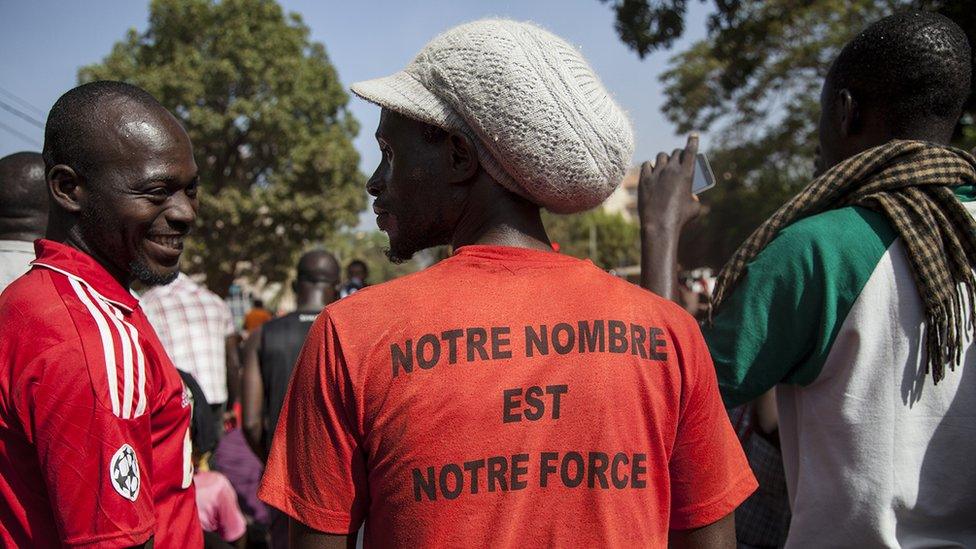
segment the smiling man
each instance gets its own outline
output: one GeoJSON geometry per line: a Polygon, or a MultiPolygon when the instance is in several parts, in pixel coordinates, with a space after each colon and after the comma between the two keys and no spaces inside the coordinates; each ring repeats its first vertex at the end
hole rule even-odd
{"type": "Polygon", "coordinates": [[[193,494],[189,439],[190,406],[183,383],[129,289],[135,279],[148,286],[168,283],[176,277],[184,239],[196,217],[197,170],[188,136],[175,118],[145,91],[124,83],[103,81],[82,85],[64,94],[51,109],[45,131],[44,157],[50,213],[46,239],[38,240],[32,269],[10,285],[0,298],[0,487],[0,545],[18,547],[88,546],[123,547],[154,542],[157,547],[197,547],[203,544],[193,494]]]}
{"type": "Polygon", "coordinates": [[[633,154],[630,122],[574,47],[535,25],[504,20],[483,20],[453,28],[431,41],[402,73],[353,85],[353,91],[383,108],[376,135],[383,157],[366,187],[375,198],[378,225],[390,236],[389,258],[399,262],[430,246],[451,244],[454,255],[423,272],[364,289],[325,308],[310,331],[294,372],[268,461],[260,497],[293,518],[292,547],[345,547],[365,519],[365,544],[372,547],[663,546],[669,542],[698,547],[733,547],[731,512],[756,486],[721,404],[712,366],[696,323],[678,307],[578,259],[554,253],[540,217],[540,208],[568,214],[599,205],[620,182],[633,154]]]}

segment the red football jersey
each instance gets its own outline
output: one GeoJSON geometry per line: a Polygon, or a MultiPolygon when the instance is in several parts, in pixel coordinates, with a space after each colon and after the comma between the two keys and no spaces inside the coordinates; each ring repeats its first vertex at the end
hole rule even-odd
{"type": "Polygon", "coordinates": [[[313,528],[332,533],[353,533],[366,518],[365,545],[375,547],[664,547],[670,530],[705,526],[727,515],[757,487],[723,407],[710,357],[695,320],[674,304],[601,271],[590,263],[554,253],[494,246],[467,246],[426,271],[362,290],[327,307],[311,329],[293,375],[259,494],[265,501],[313,528]]]}
{"type": "Polygon", "coordinates": [[[0,298],[0,461],[0,545],[15,547],[79,546],[122,547],[142,543],[154,535],[156,547],[195,547],[203,544],[194,503],[188,436],[190,410],[179,374],[167,357],[134,297],[89,256],[64,244],[39,240],[33,269],[6,288],[0,298]]]}

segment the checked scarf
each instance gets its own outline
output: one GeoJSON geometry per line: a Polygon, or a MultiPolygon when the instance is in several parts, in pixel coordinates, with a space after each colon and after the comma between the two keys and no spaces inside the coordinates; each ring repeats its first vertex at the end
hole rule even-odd
{"type": "Polygon", "coordinates": [[[925,308],[927,365],[926,374],[931,372],[935,383],[943,379],[946,362],[954,370],[961,360],[964,330],[972,332],[976,323],[976,283],[972,270],[976,263],[976,222],[952,192],[952,186],[976,184],[976,158],[959,149],[918,141],[895,140],[884,145],[867,150],[840,163],[813,181],[796,196],[781,207],[744,242],[719,274],[712,302],[712,310],[716,311],[735,286],[749,262],[769,244],[782,229],[800,219],[832,209],[857,205],[883,214],[904,242],[915,284],[925,308]]]}

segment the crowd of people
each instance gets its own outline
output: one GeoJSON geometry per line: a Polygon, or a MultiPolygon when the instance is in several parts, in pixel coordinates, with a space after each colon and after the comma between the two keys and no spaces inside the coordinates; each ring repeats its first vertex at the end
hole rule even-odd
{"type": "Polygon", "coordinates": [[[323,248],[302,254],[294,270],[295,310],[276,317],[259,300],[238,324],[226,300],[179,269],[184,243],[196,223],[200,182],[191,141],[177,119],[148,93],[130,84],[102,80],[70,89],[50,108],[42,153],[19,153],[0,159],[0,445],[0,545],[7,547],[262,547],[376,546],[976,547],[976,422],[973,333],[976,328],[976,158],[949,145],[971,87],[972,49],[957,24],[931,12],[905,12],[873,22],[840,52],[822,85],[818,159],[812,182],[749,236],[715,280],[705,270],[679,281],[677,252],[683,227],[701,208],[691,188],[699,138],[643,164],[640,177],[641,285],[632,284],[552,248],[539,212],[576,213],[600,205],[621,181],[634,153],[631,123],[576,48],[534,24],[489,18],[455,27],[434,38],[402,72],[352,85],[352,92],[382,109],[376,138],[383,157],[366,185],[395,262],[434,246],[451,245],[451,256],[420,272],[373,286],[364,262],[341,263],[323,248]]]}

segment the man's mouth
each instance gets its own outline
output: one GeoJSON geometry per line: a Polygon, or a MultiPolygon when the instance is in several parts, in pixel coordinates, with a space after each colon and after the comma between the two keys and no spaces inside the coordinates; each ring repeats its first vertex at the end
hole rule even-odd
{"type": "Polygon", "coordinates": [[[374,203],[373,208],[374,213],[376,216],[376,220],[377,226],[380,230],[388,232],[391,226],[391,220],[392,216],[389,211],[379,206],[374,203]]]}
{"type": "Polygon", "coordinates": [[[184,237],[183,235],[150,235],[146,238],[154,243],[166,248],[176,251],[182,251],[183,247],[184,237]]]}

